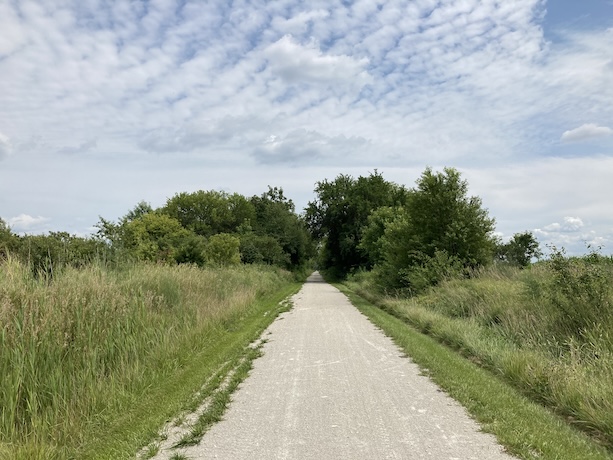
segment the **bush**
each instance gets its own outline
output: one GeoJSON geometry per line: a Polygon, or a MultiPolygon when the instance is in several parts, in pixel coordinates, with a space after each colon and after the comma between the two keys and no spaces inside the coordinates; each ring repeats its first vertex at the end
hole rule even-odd
{"type": "Polygon", "coordinates": [[[585,340],[585,333],[600,323],[613,323],[613,288],[611,284],[611,279],[613,271],[613,264],[610,258],[603,257],[596,251],[590,252],[587,256],[570,258],[566,257],[564,249],[559,250],[553,246],[551,256],[547,264],[551,272],[551,278],[547,284],[545,293],[548,299],[555,308],[555,322],[559,335],[585,340]]]}
{"type": "Polygon", "coordinates": [[[29,266],[34,276],[52,279],[56,273],[67,267],[72,267],[76,268],[83,267],[98,259],[105,258],[108,248],[102,240],[78,237],[64,232],[51,232],[47,235],[30,235],[19,238],[13,248],[19,259],[29,266]]]}
{"type": "Polygon", "coordinates": [[[458,257],[451,256],[444,250],[441,251],[437,250],[432,258],[424,255],[421,262],[401,271],[413,291],[418,292],[422,292],[429,288],[438,284],[443,280],[461,277],[465,271],[461,261],[458,257]]]}
{"type": "Polygon", "coordinates": [[[288,267],[290,264],[290,258],[289,254],[285,253],[283,249],[276,238],[266,235],[257,235],[253,233],[249,233],[240,236],[240,255],[242,262],[251,264],[256,263],[262,263],[270,265],[276,265],[282,267],[288,267]]]}
{"type": "Polygon", "coordinates": [[[240,238],[224,233],[220,233],[210,237],[207,243],[205,251],[205,256],[208,264],[225,266],[230,265],[237,265],[241,263],[240,254],[240,238]]]}

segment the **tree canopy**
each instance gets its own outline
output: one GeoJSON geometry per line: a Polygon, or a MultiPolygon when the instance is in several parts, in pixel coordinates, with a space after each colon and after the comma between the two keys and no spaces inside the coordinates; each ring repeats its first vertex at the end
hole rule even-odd
{"type": "Polygon", "coordinates": [[[334,269],[338,274],[342,275],[359,268],[368,268],[372,265],[368,255],[360,245],[363,231],[372,212],[383,206],[395,206],[403,204],[406,198],[406,190],[402,187],[387,181],[376,171],[368,176],[356,179],[347,175],[340,175],[333,181],[325,180],[317,183],[315,189],[316,199],[308,204],[306,211],[306,222],[314,238],[322,240],[322,250],[321,264],[325,267],[334,269]]]}
{"type": "Polygon", "coordinates": [[[414,291],[421,290],[449,276],[461,274],[492,262],[495,245],[492,235],[494,221],[483,206],[480,198],[468,195],[468,185],[454,168],[446,168],[441,172],[434,172],[428,167],[417,181],[415,187],[408,190],[383,178],[378,172],[357,179],[342,174],[333,181],[320,181],[315,186],[316,200],[309,203],[306,212],[306,220],[313,237],[321,241],[320,263],[324,269],[333,271],[335,275],[343,275],[357,269],[374,270],[381,285],[387,288],[404,288],[414,291]]]}
{"type": "Polygon", "coordinates": [[[443,172],[435,173],[428,167],[418,180],[415,187],[410,190],[405,205],[396,218],[389,223],[382,238],[383,261],[381,265],[382,280],[390,287],[406,287],[417,291],[429,285],[435,284],[444,277],[462,270],[468,270],[489,264],[492,260],[495,243],[492,233],[494,229],[494,221],[483,207],[480,198],[467,196],[468,183],[461,178],[457,169],[445,168],[443,172]]]}
{"type": "Polygon", "coordinates": [[[286,198],[281,188],[269,187],[268,191],[258,196],[248,197],[214,190],[179,193],[168,199],[164,206],[154,210],[147,202],[141,202],[116,223],[100,218],[98,237],[107,241],[115,252],[122,253],[137,260],[147,260],[170,263],[185,263],[222,265],[235,264],[239,262],[272,264],[289,269],[304,266],[313,255],[312,242],[303,219],[296,214],[293,202],[286,198]]]}
{"type": "Polygon", "coordinates": [[[532,233],[533,232],[526,231],[522,233],[516,233],[507,244],[500,244],[497,248],[497,255],[499,260],[521,267],[527,267],[533,258],[540,258],[542,255],[538,242],[532,233]]]}

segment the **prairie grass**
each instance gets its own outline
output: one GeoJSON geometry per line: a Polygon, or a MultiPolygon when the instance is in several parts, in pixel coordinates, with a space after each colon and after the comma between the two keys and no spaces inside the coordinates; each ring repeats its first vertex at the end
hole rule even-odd
{"type": "Polygon", "coordinates": [[[529,397],[563,416],[571,424],[590,434],[594,440],[613,450],[613,264],[611,259],[593,254],[582,258],[568,258],[557,252],[549,261],[535,265],[529,270],[512,269],[506,266],[489,268],[471,279],[447,280],[423,295],[406,299],[379,294],[370,274],[361,274],[346,283],[351,289],[375,302],[385,310],[466,356],[472,361],[502,377],[529,397]]]}
{"type": "Polygon", "coordinates": [[[186,266],[137,265],[119,270],[109,270],[98,264],[79,269],[67,268],[49,280],[35,278],[27,266],[9,258],[0,263],[0,434],[0,458],[65,458],[73,455],[88,440],[84,438],[88,426],[127,409],[148,386],[184,367],[190,358],[224,330],[232,330],[258,298],[279,290],[291,282],[291,275],[277,269],[249,266],[208,269],[186,266]]]}

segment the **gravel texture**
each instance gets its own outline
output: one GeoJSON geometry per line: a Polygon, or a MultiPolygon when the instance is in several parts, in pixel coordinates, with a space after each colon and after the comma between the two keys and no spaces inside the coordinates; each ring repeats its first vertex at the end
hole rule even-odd
{"type": "Polygon", "coordinates": [[[294,308],[279,317],[264,334],[263,357],[256,360],[251,374],[233,396],[233,401],[221,422],[211,428],[199,445],[181,451],[189,459],[436,459],[511,459],[496,442],[493,436],[483,433],[462,407],[421,374],[418,367],[402,354],[392,341],[373,325],[334,287],[324,282],[319,273],[314,273],[293,300],[294,308]]]}

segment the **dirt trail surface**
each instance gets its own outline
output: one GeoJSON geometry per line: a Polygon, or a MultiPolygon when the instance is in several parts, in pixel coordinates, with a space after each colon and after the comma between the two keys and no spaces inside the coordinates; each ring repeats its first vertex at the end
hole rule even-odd
{"type": "Polygon", "coordinates": [[[251,374],[234,395],[232,402],[222,421],[211,428],[198,445],[181,451],[189,459],[460,459],[511,459],[490,435],[484,434],[461,406],[442,392],[407,358],[402,356],[398,348],[351,305],[345,296],[314,273],[295,297],[293,309],[276,320],[265,334],[264,355],[255,361],[251,374]]]}

